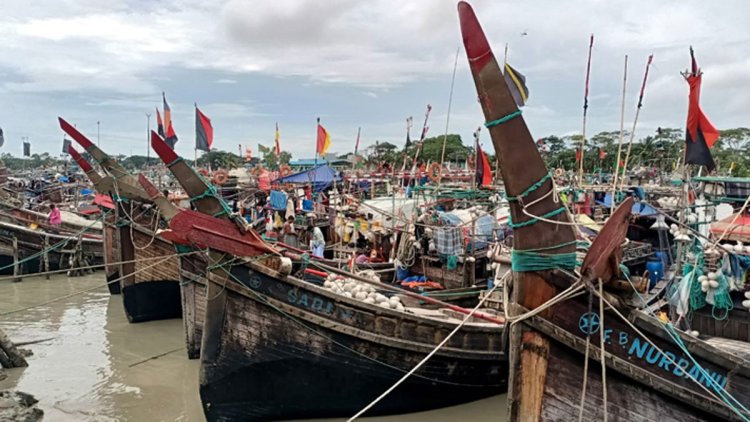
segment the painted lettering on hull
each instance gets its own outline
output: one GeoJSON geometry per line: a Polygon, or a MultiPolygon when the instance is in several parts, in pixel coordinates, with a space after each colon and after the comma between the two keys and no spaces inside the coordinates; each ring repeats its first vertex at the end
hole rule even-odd
{"type": "Polygon", "coordinates": [[[613,345],[621,347],[626,353],[627,357],[631,359],[637,359],[653,367],[658,368],[672,376],[694,380],[712,389],[723,389],[727,383],[726,375],[703,368],[698,362],[687,356],[682,356],[667,350],[659,351],[655,345],[639,336],[633,336],[630,332],[601,327],[599,315],[593,312],[582,314],[578,322],[579,330],[585,335],[594,335],[598,337],[598,332],[602,329],[606,345],[613,345]]]}

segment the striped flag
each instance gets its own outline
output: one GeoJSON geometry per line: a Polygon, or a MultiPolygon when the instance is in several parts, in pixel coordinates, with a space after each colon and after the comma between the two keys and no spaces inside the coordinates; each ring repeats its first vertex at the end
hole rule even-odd
{"type": "Polygon", "coordinates": [[[168,104],[164,92],[163,93],[164,124],[165,136],[165,141],[173,150],[178,140],[178,139],[173,126],[171,116],[171,109],[168,104]]]}
{"type": "Polygon", "coordinates": [[[280,135],[278,123],[276,121],[275,134],[275,153],[277,157],[279,156],[281,152],[280,145],[280,135]]]}
{"type": "Polygon", "coordinates": [[[318,119],[317,130],[317,145],[316,152],[323,157],[330,146],[330,136],[326,129],[320,124],[320,119],[318,119]]]}
{"type": "Polygon", "coordinates": [[[505,67],[504,78],[518,107],[523,107],[527,102],[529,91],[526,85],[526,77],[506,63],[505,67]]]}
{"type": "Polygon", "coordinates": [[[209,152],[213,142],[213,128],[210,119],[203,113],[199,110],[196,103],[195,107],[196,133],[196,140],[195,149],[209,152]]]}
{"type": "Polygon", "coordinates": [[[157,106],[156,108],[157,129],[157,132],[162,139],[166,138],[165,137],[164,126],[160,112],[157,106]]]}

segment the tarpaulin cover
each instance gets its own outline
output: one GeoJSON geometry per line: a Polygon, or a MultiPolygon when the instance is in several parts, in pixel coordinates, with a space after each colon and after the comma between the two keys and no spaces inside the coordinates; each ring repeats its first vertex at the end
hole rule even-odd
{"type": "Polygon", "coordinates": [[[300,184],[311,184],[316,192],[326,189],[334,183],[340,181],[341,177],[337,171],[328,165],[324,164],[305,171],[300,172],[276,179],[272,182],[281,184],[285,183],[300,184]]]}

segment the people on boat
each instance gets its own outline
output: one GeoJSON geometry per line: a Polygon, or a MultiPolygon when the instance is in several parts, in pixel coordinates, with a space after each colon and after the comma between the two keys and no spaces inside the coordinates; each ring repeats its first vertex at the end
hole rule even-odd
{"type": "Polygon", "coordinates": [[[312,236],[310,243],[310,249],[313,256],[320,257],[322,258],[324,255],[325,243],[325,239],[323,233],[319,227],[315,226],[311,226],[312,236]]]}
{"type": "Polygon", "coordinates": [[[52,226],[56,228],[60,226],[62,222],[61,212],[60,212],[59,208],[57,208],[55,204],[51,204],[50,207],[50,212],[48,218],[49,218],[49,222],[52,226]]]}
{"type": "Polygon", "coordinates": [[[288,216],[286,221],[283,226],[282,230],[283,238],[285,244],[294,247],[298,247],[298,235],[296,231],[294,226],[294,222],[295,218],[292,216],[288,216]]]}

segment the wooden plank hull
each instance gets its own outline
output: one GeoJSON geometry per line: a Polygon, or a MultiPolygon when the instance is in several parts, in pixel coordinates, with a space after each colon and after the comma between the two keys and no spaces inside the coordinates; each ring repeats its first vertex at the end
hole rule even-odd
{"type": "MultiPolygon", "coordinates": [[[[117,220],[121,222],[115,231],[119,249],[117,259],[120,274],[122,278],[120,282],[122,298],[126,315],[129,321],[133,323],[180,317],[182,313],[179,283],[179,258],[172,243],[165,240],[144,225],[126,224],[126,216],[117,220]]],[[[119,209],[118,217],[123,216],[123,209],[119,209]]],[[[132,208],[127,214],[133,216],[132,208]]]]}
{"type": "Polygon", "coordinates": [[[117,229],[115,225],[115,221],[114,214],[110,214],[105,222],[103,233],[103,240],[105,272],[105,278],[110,294],[121,294],[121,287],[119,279],[120,275],[118,262],[120,254],[119,249],[119,244],[117,241],[117,229]]]}
{"type": "MultiPolygon", "coordinates": [[[[280,278],[274,271],[256,264],[233,266],[232,273],[242,284],[212,274],[212,288],[220,291],[207,310],[201,354],[200,392],[205,414],[209,421],[240,420],[272,420],[302,418],[351,416],[390,387],[429,353],[455,326],[450,323],[362,304],[291,277],[280,278]]],[[[414,375],[372,409],[371,414],[405,413],[458,404],[500,393],[506,389],[507,368],[501,340],[503,327],[491,324],[468,324],[457,334],[414,375]]]]}
{"type": "MultiPolygon", "coordinates": [[[[39,230],[34,230],[22,225],[0,221],[0,253],[8,263],[1,268],[0,273],[4,275],[12,274],[13,270],[12,266],[4,268],[13,263],[13,239],[17,240],[19,255],[19,260],[28,259],[21,266],[21,274],[32,274],[44,271],[42,260],[42,255],[45,248],[44,242],[45,234],[48,238],[49,247],[53,246],[60,242],[68,242],[59,247],[48,251],[49,259],[49,269],[53,271],[71,268],[68,259],[72,251],[76,248],[77,238],[62,234],[50,233],[39,230]]],[[[83,254],[91,265],[98,265],[103,263],[103,248],[101,239],[83,238],[81,244],[83,254]]]]}
{"type": "Polygon", "coordinates": [[[199,358],[206,310],[206,278],[205,278],[207,263],[200,255],[190,255],[181,257],[180,267],[181,281],[182,315],[185,332],[186,348],[189,360],[199,358]]]}
{"type": "MultiPolygon", "coordinates": [[[[750,405],[750,362],[700,341],[687,337],[681,339],[704,372],[669,338],[661,323],[636,310],[630,318],[647,338],[640,335],[611,311],[605,312],[605,322],[603,328],[599,325],[598,311],[590,313],[584,300],[572,300],[552,308],[549,318],[532,318],[515,337],[522,357],[511,364],[519,371],[529,370],[522,367],[530,361],[529,355],[537,354],[548,361],[549,369],[543,378],[536,380],[543,392],[537,420],[573,420],[578,417],[580,396],[583,384],[583,367],[586,332],[591,331],[591,360],[589,367],[585,417],[589,420],[601,420],[603,416],[603,399],[598,348],[600,331],[604,329],[608,390],[607,408],[609,420],[638,421],[656,420],[681,422],[690,421],[740,420],[729,409],[717,400],[713,400],[690,376],[711,390],[714,381],[746,406],[750,405]]],[[[514,384],[515,391],[522,391],[529,380],[515,379],[514,384]]],[[[516,413],[511,415],[516,421],[520,416],[516,413]]]]}

